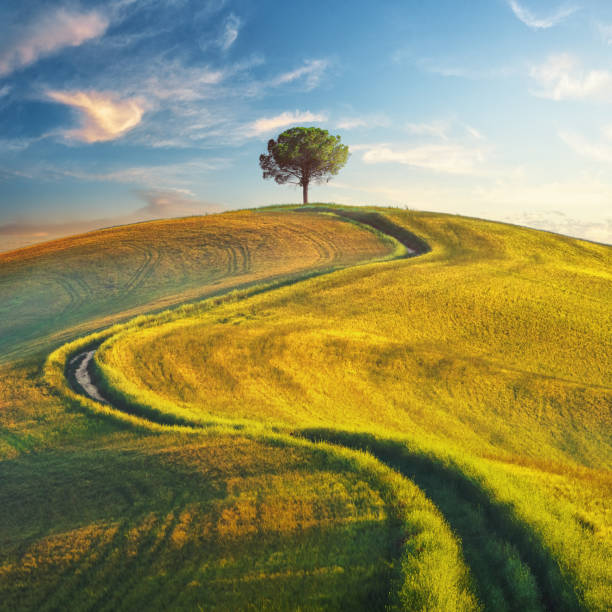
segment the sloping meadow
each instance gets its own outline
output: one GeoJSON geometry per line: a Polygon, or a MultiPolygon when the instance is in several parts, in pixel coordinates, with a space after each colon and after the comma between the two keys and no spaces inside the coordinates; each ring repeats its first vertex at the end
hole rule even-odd
{"type": "MultiPolygon", "coordinates": [[[[271,259],[289,257],[280,274],[261,275],[262,284],[111,327],[65,344],[48,357],[41,378],[36,363],[5,367],[1,378],[7,408],[2,430],[7,460],[1,463],[3,523],[0,591],[9,609],[134,608],[275,609],[538,610],[608,609],[612,601],[611,552],[610,352],[611,248],[549,234],[460,217],[378,209],[344,222],[325,209],[306,213],[305,242],[319,217],[330,225],[328,254],[313,258],[306,273],[301,248],[285,241],[271,259]],[[74,357],[95,349],[89,372],[105,403],[86,397],[75,379],[74,357]],[[427,242],[432,251],[408,260],[395,239],[405,230],[427,242]],[[360,263],[324,276],[322,271],[360,263]]],[[[281,210],[272,213],[278,226],[299,216],[281,210]]],[[[235,250],[246,238],[227,235],[235,250]]]]}
{"type": "Polygon", "coordinates": [[[610,601],[610,433],[612,424],[610,406],[610,248],[557,236],[488,222],[428,214],[388,212],[389,219],[423,236],[433,247],[432,252],[415,259],[360,266],[200,312],[111,336],[96,353],[95,370],[102,389],[129,410],[148,410],[177,417],[195,426],[218,422],[268,428],[363,449],[381,448],[373,453],[418,484],[445,514],[472,569],[475,595],[489,609],[574,609],[579,606],[605,610],[610,601]],[[438,499],[439,492],[458,487],[467,492],[438,499]]]}

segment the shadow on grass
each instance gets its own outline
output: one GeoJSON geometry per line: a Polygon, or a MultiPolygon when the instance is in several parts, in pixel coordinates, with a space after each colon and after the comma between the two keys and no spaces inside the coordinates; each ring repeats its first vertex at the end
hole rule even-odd
{"type": "Polygon", "coordinates": [[[374,212],[351,209],[330,208],[322,206],[315,206],[311,207],[296,208],[294,212],[323,212],[332,213],[338,216],[369,226],[383,234],[393,237],[406,247],[409,252],[403,257],[412,257],[427,253],[432,250],[429,244],[419,237],[406,229],[394,223],[384,215],[374,212]]]}
{"type": "MultiPolygon", "coordinates": [[[[161,453],[111,449],[40,454],[0,463],[0,541],[4,544],[0,553],[0,610],[239,610],[294,610],[297,601],[306,609],[345,610],[385,610],[396,537],[387,521],[366,519],[352,523],[324,524],[292,530],[271,529],[254,532],[222,534],[218,528],[226,510],[233,508],[227,480],[240,478],[245,469],[244,458],[236,453],[226,466],[225,452],[193,454],[179,447],[172,453],[161,443],[161,453]]],[[[282,473],[286,463],[272,464],[265,461],[245,466],[253,476],[282,473]]],[[[232,446],[216,448],[231,453],[232,446]]]]}
{"type": "Polygon", "coordinates": [[[412,481],[421,488],[441,512],[461,543],[465,560],[470,567],[476,593],[485,610],[504,611],[527,611],[536,610],[575,611],[584,609],[572,584],[562,573],[558,563],[531,529],[517,518],[511,506],[492,499],[477,481],[461,471],[459,467],[441,461],[432,456],[411,450],[408,446],[398,441],[381,439],[366,433],[352,433],[326,429],[306,429],[295,434],[312,441],[322,441],[368,452],[412,481]]]}

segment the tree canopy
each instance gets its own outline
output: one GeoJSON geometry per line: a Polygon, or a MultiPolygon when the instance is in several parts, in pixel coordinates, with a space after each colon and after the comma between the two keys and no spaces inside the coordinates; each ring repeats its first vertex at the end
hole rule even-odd
{"type": "Polygon", "coordinates": [[[259,162],[262,169],[264,179],[273,178],[278,184],[293,183],[302,186],[304,204],[308,203],[308,187],[311,182],[321,183],[326,182],[344,166],[349,156],[348,146],[342,144],[340,136],[331,135],[327,130],[313,127],[294,127],[281,133],[276,140],[270,138],[267,148],[269,153],[260,155],[259,162]]]}

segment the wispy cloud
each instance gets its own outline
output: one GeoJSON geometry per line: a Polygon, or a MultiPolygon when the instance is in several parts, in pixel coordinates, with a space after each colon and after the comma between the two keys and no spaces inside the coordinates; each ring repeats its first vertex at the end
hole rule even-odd
{"type": "Polygon", "coordinates": [[[487,185],[478,188],[471,194],[471,201],[486,206],[489,211],[497,210],[496,218],[556,232],[603,242],[612,243],[612,212],[609,204],[612,197],[612,185],[597,174],[584,171],[576,176],[548,182],[533,181],[519,175],[513,177],[511,173],[487,185]]]}
{"type": "Polygon", "coordinates": [[[558,101],[571,99],[578,100],[590,100],[608,101],[612,100],[612,72],[601,69],[585,70],[574,56],[567,54],[552,55],[543,64],[531,67],[530,75],[538,84],[538,89],[532,91],[533,95],[558,101]]]}
{"type": "Polygon", "coordinates": [[[43,180],[55,180],[62,177],[69,177],[84,181],[121,183],[164,191],[170,189],[186,191],[186,188],[200,181],[203,175],[229,167],[232,162],[226,158],[207,158],[171,164],[143,166],[134,166],[103,172],[96,172],[86,169],[64,168],[51,165],[44,165],[34,170],[30,176],[43,180]]]}
{"type": "Polygon", "coordinates": [[[486,140],[485,136],[478,130],[472,126],[466,124],[464,127],[468,135],[477,140],[482,140],[480,141],[486,140]]]}
{"type": "Polygon", "coordinates": [[[381,182],[377,177],[356,176],[353,183],[336,180],[325,189],[341,193],[341,201],[346,203],[406,206],[417,209],[464,214],[514,223],[605,243],[612,243],[612,217],[609,206],[612,196],[612,186],[593,175],[587,174],[562,181],[547,183],[530,183],[519,170],[506,169],[503,173],[490,180],[483,176],[481,185],[476,185],[472,182],[459,184],[441,180],[424,183],[411,179],[398,179],[381,182]]]}
{"type": "Polygon", "coordinates": [[[141,208],[134,212],[132,215],[138,218],[164,218],[193,215],[215,212],[219,212],[222,208],[220,205],[206,201],[199,200],[189,190],[174,189],[169,190],[146,190],[137,192],[140,198],[142,198],[146,204],[141,208]]]}
{"type": "Polygon", "coordinates": [[[428,123],[407,123],[404,128],[410,133],[416,135],[424,135],[437,137],[443,140],[448,140],[448,132],[451,127],[449,121],[439,121],[441,120],[428,123]]]}
{"type": "Polygon", "coordinates": [[[612,244],[612,217],[599,221],[590,221],[570,216],[561,211],[539,212],[529,212],[525,211],[521,213],[515,213],[506,217],[506,221],[516,224],[589,240],[608,244],[612,244]]]}
{"type": "Polygon", "coordinates": [[[305,78],[306,86],[308,90],[316,88],[329,64],[328,60],[321,59],[306,61],[303,66],[293,70],[281,74],[271,80],[270,83],[275,86],[293,82],[300,79],[305,78]]]}
{"type": "Polygon", "coordinates": [[[508,4],[517,18],[526,25],[533,29],[547,29],[555,26],[579,10],[579,7],[568,5],[561,5],[555,12],[545,16],[536,16],[531,10],[520,4],[515,0],[508,0],[508,4]]]}
{"type": "Polygon", "coordinates": [[[114,94],[92,91],[76,91],[72,92],[50,91],[46,93],[50,99],[77,109],[82,115],[81,127],[65,131],[64,135],[68,138],[90,143],[117,139],[140,123],[143,114],[145,110],[145,103],[139,98],[118,99],[114,94]]]}
{"type": "Polygon", "coordinates": [[[19,69],[35,63],[38,59],[52,54],[65,47],[78,46],[88,40],[101,36],[106,30],[109,24],[108,18],[99,11],[82,12],[65,8],[56,9],[36,16],[29,22],[19,27],[14,27],[11,35],[3,36],[0,40],[0,76],[5,76],[19,69]]]}
{"type": "Polygon", "coordinates": [[[482,133],[472,126],[462,122],[452,119],[439,119],[430,122],[414,123],[408,123],[403,126],[405,130],[412,135],[432,137],[442,142],[448,142],[453,136],[455,140],[465,140],[466,135],[472,140],[478,140],[482,141],[486,140],[482,133]]]}
{"type": "Polygon", "coordinates": [[[348,118],[341,119],[335,124],[340,129],[344,129],[348,130],[363,127],[368,127],[368,122],[365,118],[357,117],[348,118]]]}
{"type": "Polygon", "coordinates": [[[595,26],[599,34],[603,40],[607,45],[612,45],[612,24],[599,22],[595,22],[595,26]]]}
{"type": "Polygon", "coordinates": [[[222,50],[226,51],[231,47],[238,37],[240,26],[241,28],[242,23],[241,19],[232,13],[225,20],[222,33],[218,40],[218,43],[222,50]]]}
{"type": "Polygon", "coordinates": [[[335,122],[335,126],[339,129],[348,130],[360,128],[368,128],[385,127],[390,124],[390,119],[384,115],[379,115],[355,116],[341,118],[335,122]]]}
{"type": "Polygon", "coordinates": [[[278,115],[271,117],[264,117],[256,120],[248,126],[248,132],[253,136],[261,136],[279,128],[302,123],[312,123],[321,122],[326,120],[326,116],[322,114],[316,114],[309,111],[296,111],[294,112],[284,112],[278,115]]]}
{"type": "MultiPolygon", "coordinates": [[[[496,67],[486,66],[468,66],[464,63],[459,64],[455,59],[422,57],[414,59],[410,55],[410,58],[420,70],[430,73],[446,77],[462,78],[472,80],[480,80],[504,78],[516,74],[517,70],[514,66],[500,66],[496,67]]],[[[393,58],[398,63],[403,61],[404,54],[399,50],[393,58]]]]}
{"type": "MultiPolygon", "coordinates": [[[[581,135],[574,132],[566,131],[561,131],[558,136],[577,154],[582,157],[598,162],[612,164],[612,142],[593,142],[581,135]]],[[[608,134],[609,137],[612,136],[612,129],[608,128],[603,132],[608,134]]]]}
{"type": "Polygon", "coordinates": [[[485,159],[484,153],[481,149],[469,148],[462,145],[447,143],[449,144],[433,144],[401,148],[396,148],[391,145],[382,144],[368,147],[362,158],[364,162],[369,164],[388,163],[396,163],[448,174],[473,174],[479,165],[483,163],[485,159]]]}
{"type": "Polygon", "coordinates": [[[215,85],[219,85],[227,76],[227,72],[222,69],[211,69],[207,67],[186,67],[175,61],[153,62],[157,69],[148,74],[142,83],[142,88],[149,96],[173,102],[191,102],[201,100],[211,96],[215,85]]]}

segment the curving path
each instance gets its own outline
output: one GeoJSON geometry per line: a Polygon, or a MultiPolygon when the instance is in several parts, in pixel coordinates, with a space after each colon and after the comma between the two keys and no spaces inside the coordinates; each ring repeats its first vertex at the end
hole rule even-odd
{"type": "MultiPolygon", "coordinates": [[[[405,247],[406,253],[397,258],[414,257],[428,252],[432,249],[426,242],[408,230],[394,223],[379,213],[366,211],[352,210],[341,210],[324,207],[306,207],[297,209],[296,212],[313,212],[330,213],[360,223],[395,239],[405,247]]],[[[74,384],[72,385],[75,391],[104,404],[110,404],[103,396],[95,384],[91,375],[90,367],[97,347],[74,355],[69,363],[67,373],[74,384]]]]}
{"type": "MultiPolygon", "coordinates": [[[[571,611],[583,609],[572,585],[562,573],[556,561],[539,541],[535,533],[518,519],[510,506],[494,501],[481,485],[455,467],[445,464],[433,457],[412,451],[405,445],[393,440],[381,440],[366,434],[356,434],[321,429],[296,431],[292,434],[313,441],[323,441],[349,448],[366,450],[383,463],[392,468],[421,488],[442,513],[461,543],[465,560],[470,569],[476,593],[485,610],[506,611],[571,611]],[[509,581],[509,567],[515,567],[513,579],[509,581]]],[[[378,213],[316,207],[303,210],[335,214],[368,226],[399,241],[407,250],[401,257],[413,257],[427,252],[431,249],[423,240],[378,213]]],[[[80,353],[71,359],[67,368],[68,377],[77,392],[99,402],[110,405],[93,381],[89,370],[97,347],[80,353]]],[[[112,407],[126,412],[126,407],[112,407]]]]}

